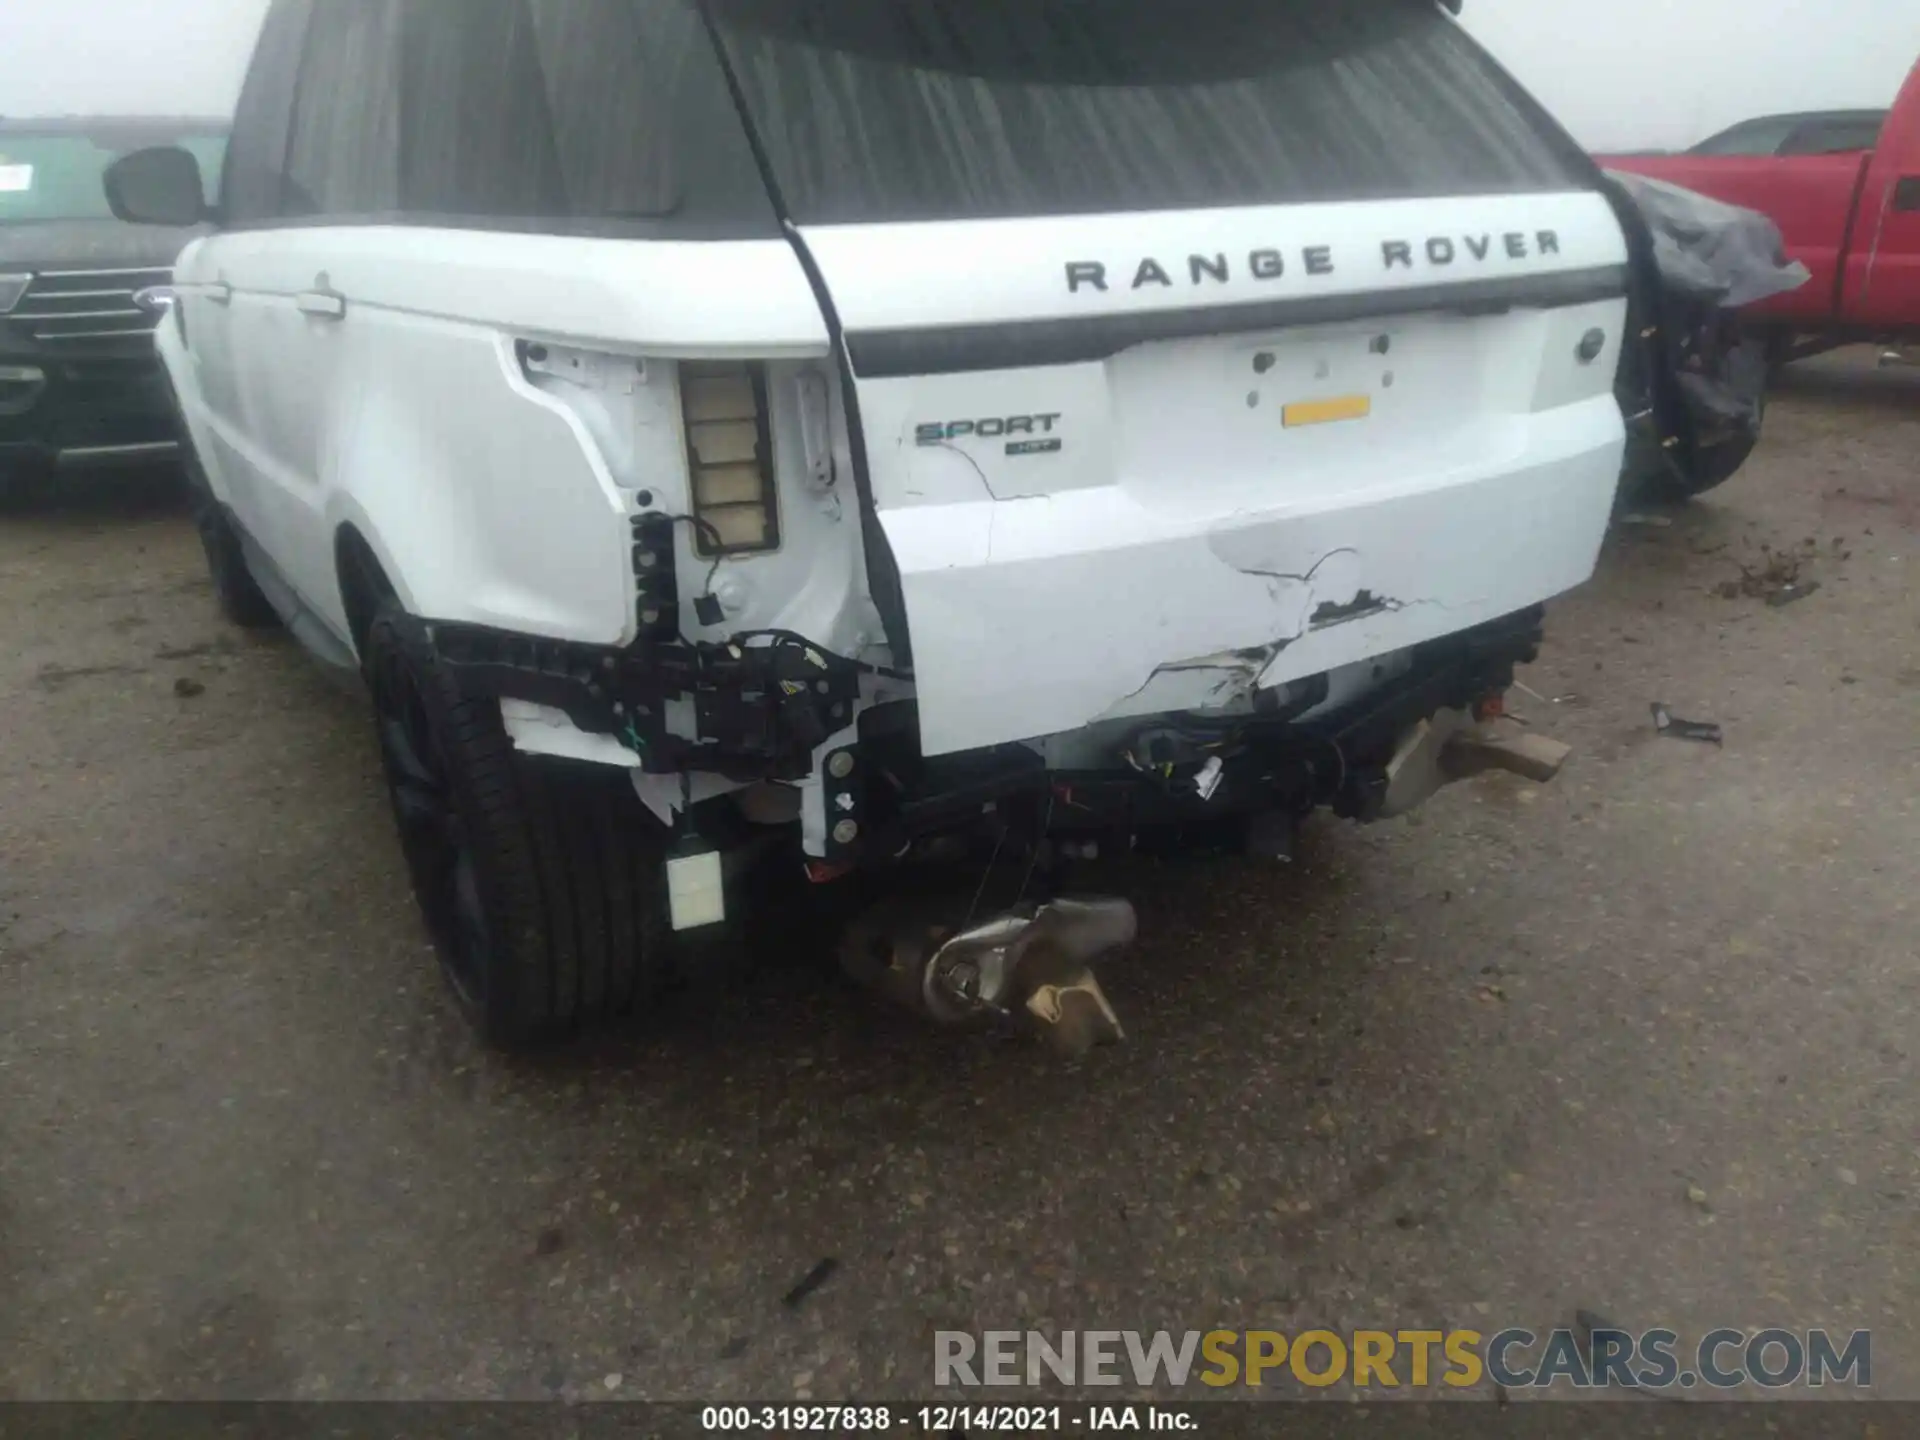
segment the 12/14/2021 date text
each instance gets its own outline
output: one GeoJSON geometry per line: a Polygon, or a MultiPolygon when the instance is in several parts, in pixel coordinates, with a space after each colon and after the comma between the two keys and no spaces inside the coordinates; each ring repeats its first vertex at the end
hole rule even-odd
{"type": "Polygon", "coordinates": [[[745,1432],[880,1433],[895,1429],[924,1434],[1057,1433],[1120,1431],[1197,1432],[1198,1419],[1188,1410],[1141,1405],[1037,1406],[978,1405],[886,1406],[804,1404],[767,1406],[705,1406],[701,1412],[701,1429],[711,1432],[745,1432]]]}

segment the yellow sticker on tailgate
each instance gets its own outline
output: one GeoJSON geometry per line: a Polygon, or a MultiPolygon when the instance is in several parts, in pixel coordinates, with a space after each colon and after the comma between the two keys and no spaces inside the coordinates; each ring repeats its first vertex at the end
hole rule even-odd
{"type": "Polygon", "coordinates": [[[1363,394],[1312,401],[1297,402],[1284,406],[1282,414],[1284,427],[1295,428],[1362,419],[1371,414],[1371,397],[1363,394]]]}

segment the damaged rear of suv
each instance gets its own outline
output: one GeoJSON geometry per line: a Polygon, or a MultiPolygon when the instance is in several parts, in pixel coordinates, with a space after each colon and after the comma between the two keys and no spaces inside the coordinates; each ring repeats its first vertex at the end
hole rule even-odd
{"type": "MultiPolygon", "coordinates": [[[[1479,728],[1541,640],[1542,603],[1591,575],[1621,471],[1626,428],[1615,396],[1632,298],[1658,290],[1646,227],[1572,142],[1429,0],[968,0],[275,0],[241,104],[215,233],[181,258],[177,314],[159,340],[197,457],[203,533],[230,614],[285,619],[316,652],[366,677],[412,877],[456,996],[488,1037],[514,1043],[637,1003],[668,975],[673,936],[734,917],[747,858],[789,852],[815,883],[998,857],[1019,881],[1006,907],[981,911],[974,863],[955,913],[873,911],[849,930],[848,967],[938,1019],[1007,1011],[1113,1029],[1085,963],[1133,931],[1123,902],[1036,901],[1027,882],[1049,853],[1200,833],[1283,854],[1296,821],[1322,805],[1363,821],[1404,812],[1450,779],[1492,763],[1547,778],[1557,757],[1479,728]]],[[[156,151],[123,161],[109,185],[123,214],[176,221],[187,206],[184,156],[156,151]]]]}

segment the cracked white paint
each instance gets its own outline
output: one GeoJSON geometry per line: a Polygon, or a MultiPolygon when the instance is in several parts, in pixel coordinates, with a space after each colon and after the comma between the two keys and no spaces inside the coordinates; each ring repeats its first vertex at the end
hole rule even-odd
{"type": "Polygon", "coordinates": [[[1277,643],[1262,650],[1228,653],[1157,666],[1142,685],[1121,698],[1095,719],[1102,720],[1173,711],[1224,709],[1252,696],[1259,679],[1282,645],[1277,643]]]}
{"type": "Polygon", "coordinates": [[[1605,397],[1572,413],[1537,418],[1530,448],[1490,474],[1304,513],[1244,516],[1230,537],[1195,518],[1149,508],[1119,485],[1058,497],[1050,508],[985,502],[883,513],[910,610],[924,751],[939,754],[1070,730],[1099,719],[1219,707],[1247,693],[1411,646],[1524,608],[1582,583],[1592,573],[1618,478],[1623,433],[1617,407],[1605,397]],[[1362,588],[1396,603],[1317,630],[1310,619],[1321,604],[1349,604],[1362,588]],[[1343,556],[1324,590],[1318,562],[1343,556]],[[1256,568],[1240,568],[1223,560],[1223,548],[1256,568]],[[1254,674],[1247,652],[1270,657],[1254,674]]]}

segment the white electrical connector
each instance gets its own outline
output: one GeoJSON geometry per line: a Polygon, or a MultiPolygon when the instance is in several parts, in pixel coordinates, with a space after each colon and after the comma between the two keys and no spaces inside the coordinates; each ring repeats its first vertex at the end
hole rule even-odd
{"type": "Polygon", "coordinates": [[[720,923],[726,918],[725,900],[721,858],[717,850],[671,857],[666,863],[671,928],[677,932],[720,923]]]}

